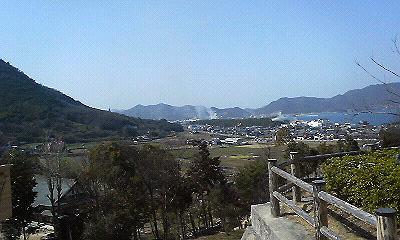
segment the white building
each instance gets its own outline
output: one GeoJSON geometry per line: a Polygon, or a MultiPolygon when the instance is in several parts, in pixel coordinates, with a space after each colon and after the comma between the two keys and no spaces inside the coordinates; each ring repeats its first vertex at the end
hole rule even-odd
{"type": "MultiPolygon", "coordinates": [[[[229,144],[242,144],[243,140],[240,138],[225,138],[227,139],[223,140],[224,143],[229,144]]],[[[221,141],[222,143],[222,140],[221,141]]]]}
{"type": "Polygon", "coordinates": [[[309,122],[308,123],[309,126],[312,127],[317,128],[322,127],[323,123],[323,120],[319,119],[317,120],[313,120],[309,122]]]}

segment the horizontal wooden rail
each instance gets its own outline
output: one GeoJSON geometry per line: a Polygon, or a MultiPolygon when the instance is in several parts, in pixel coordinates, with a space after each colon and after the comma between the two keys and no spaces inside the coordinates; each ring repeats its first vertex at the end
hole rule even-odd
{"type": "Polygon", "coordinates": [[[324,226],[323,225],[320,229],[320,232],[325,236],[330,239],[335,240],[344,240],[344,238],[343,238],[330,229],[324,226]]]}
{"type": "Polygon", "coordinates": [[[272,172],[273,172],[286,179],[298,186],[309,192],[313,192],[313,186],[305,182],[298,178],[297,178],[290,174],[276,167],[273,167],[271,168],[272,172]]]}
{"type": "Polygon", "coordinates": [[[365,153],[366,153],[366,151],[360,150],[358,151],[342,152],[338,153],[326,154],[321,155],[307,156],[302,158],[301,160],[304,161],[312,161],[323,160],[335,157],[340,157],[348,155],[352,156],[355,155],[359,155],[365,153]]]}
{"type": "Polygon", "coordinates": [[[373,226],[376,226],[377,222],[376,216],[375,216],[356,207],[342,200],[323,191],[318,193],[318,197],[327,202],[351,214],[361,220],[373,226]]]}
{"type": "MultiPolygon", "coordinates": [[[[366,153],[366,151],[362,150],[360,150],[358,151],[342,152],[338,153],[326,154],[320,155],[308,156],[300,158],[299,159],[300,162],[305,161],[314,161],[323,160],[335,157],[340,157],[348,155],[352,156],[354,155],[358,155],[366,153]]],[[[284,162],[277,165],[277,167],[282,168],[291,165],[293,162],[293,160],[289,160],[289,161],[284,162]]]]}
{"type": "Polygon", "coordinates": [[[278,199],[289,207],[297,214],[313,226],[315,226],[315,222],[313,217],[312,217],[307,213],[291,201],[290,201],[284,196],[278,192],[274,191],[273,194],[278,199]]]}
{"type": "MultiPolygon", "coordinates": [[[[322,180],[314,180],[312,185],[298,178],[297,166],[291,166],[292,175],[277,167],[277,159],[268,159],[269,181],[269,186],[271,210],[272,217],[279,217],[280,213],[279,201],[285,204],[289,207],[298,215],[316,228],[316,240],[335,239],[344,239],[339,235],[328,228],[328,215],[327,204],[333,205],[361,220],[377,228],[377,240],[391,239],[395,239],[396,233],[396,220],[397,210],[390,208],[378,208],[376,213],[377,217],[354,206],[340,199],[325,192],[326,181],[322,180]],[[300,187],[309,192],[313,193],[314,209],[314,216],[312,217],[294,203],[301,201],[300,187]],[[288,190],[291,186],[293,189],[293,199],[292,202],[279,192],[288,190]],[[285,186],[278,187],[278,175],[289,181],[285,186]]],[[[364,153],[364,151],[354,151],[352,152],[329,154],[305,157],[300,159],[307,161],[315,161],[335,157],[339,157],[347,155],[356,155],[364,153]]],[[[290,152],[292,160],[278,166],[294,165],[299,164],[298,152],[290,152]]]]}
{"type": "Polygon", "coordinates": [[[279,187],[277,191],[280,192],[284,192],[292,188],[295,184],[291,182],[289,183],[279,187]]]}
{"type": "Polygon", "coordinates": [[[290,165],[293,163],[293,160],[288,160],[290,161],[286,161],[277,165],[278,168],[282,168],[290,165]]]}

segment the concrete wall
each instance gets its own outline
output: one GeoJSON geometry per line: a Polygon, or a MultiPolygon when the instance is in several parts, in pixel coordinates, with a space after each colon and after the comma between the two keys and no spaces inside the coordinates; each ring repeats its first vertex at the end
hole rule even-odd
{"type": "Polygon", "coordinates": [[[255,205],[251,206],[251,220],[252,226],[248,227],[245,232],[241,239],[244,240],[297,240],[310,240],[314,239],[314,234],[306,231],[304,227],[298,223],[285,217],[273,218],[270,213],[270,203],[255,205]]]}

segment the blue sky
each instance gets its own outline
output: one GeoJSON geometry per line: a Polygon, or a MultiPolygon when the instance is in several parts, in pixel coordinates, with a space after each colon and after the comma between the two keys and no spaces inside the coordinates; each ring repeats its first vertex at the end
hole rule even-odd
{"type": "Polygon", "coordinates": [[[356,59],[373,73],[389,82],[400,81],[379,70],[370,60],[371,55],[393,70],[399,69],[400,57],[392,52],[393,46],[392,39],[400,33],[400,1],[206,1],[104,1],[66,1],[59,3],[52,1],[3,1],[0,5],[0,57],[21,70],[41,84],[54,88],[90,106],[103,109],[126,109],[138,104],[156,104],[161,102],[179,106],[187,104],[223,107],[261,107],[281,97],[311,96],[322,97],[331,97],[351,89],[360,88],[378,83],[369,77],[354,63],[356,59]]]}

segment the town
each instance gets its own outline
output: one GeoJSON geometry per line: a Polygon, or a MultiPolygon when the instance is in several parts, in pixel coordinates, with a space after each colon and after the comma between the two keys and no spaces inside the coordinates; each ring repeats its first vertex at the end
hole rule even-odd
{"type": "Polygon", "coordinates": [[[228,127],[214,126],[206,124],[205,125],[195,124],[188,122],[184,125],[190,133],[195,134],[200,132],[209,134],[214,137],[209,143],[210,145],[233,144],[242,145],[240,144],[262,143],[266,143],[277,140],[277,132],[283,129],[289,129],[290,138],[295,141],[317,141],[336,142],[340,140],[344,140],[346,136],[350,135],[352,138],[361,143],[377,143],[379,140],[379,132],[386,127],[382,125],[378,126],[371,125],[366,121],[361,121],[357,124],[344,123],[344,124],[330,122],[328,119],[319,119],[310,121],[296,120],[289,123],[288,122],[272,127],[261,127],[257,126],[245,127],[240,126],[228,127]]]}

